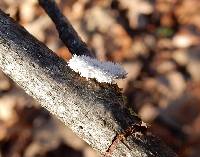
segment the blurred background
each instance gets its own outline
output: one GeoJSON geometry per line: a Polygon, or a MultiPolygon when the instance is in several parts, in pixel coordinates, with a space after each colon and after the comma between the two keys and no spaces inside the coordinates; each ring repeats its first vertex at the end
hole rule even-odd
{"type": "MultiPolygon", "coordinates": [[[[128,73],[127,78],[117,82],[120,88],[123,88],[123,93],[127,96],[128,106],[134,109],[150,127],[149,131],[151,131],[163,140],[181,157],[199,157],[200,151],[200,4],[199,0],[59,0],[57,1],[63,13],[67,16],[82,38],[85,41],[100,60],[108,60],[121,63],[128,73]]],[[[97,157],[98,155],[84,142],[71,132],[71,130],[64,126],[31,98],[27,95],[10,79],[0,72],[0,157],[97,157]]],[[[60,56],[67,60],[71,58],[70,53],[60,40],[54,25],[38,4],[36,0],[0,0],[0,8],[16,20],[38,39],[43,42],[51,49],[60,56]]]]}

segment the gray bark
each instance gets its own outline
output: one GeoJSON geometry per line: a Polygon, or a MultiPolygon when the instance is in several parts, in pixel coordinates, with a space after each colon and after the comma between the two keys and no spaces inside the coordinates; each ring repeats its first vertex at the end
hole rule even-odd
{"type": "MultiPolygon", "coordinates": [[[[22,27],[0,10],[0,66],[3,72],[11,78],[30,95],[36,99],[41,105],[61,120],[66,125],[74,131],[77,135],[83,139],[95,149],[102,154],[108,149],[117,133],[118,132],[122,131],[135,124],[140,125],[141,121],[138,117],[130,113],[124,106],[123,97],[117,85],[103,84],[98,83],[94,80],[87,80],[81,77],[70,69],[65,61],[58,57],[42,43],[40,42],[31,35],[22,27]]],[[[152,156],[161,157],[172,157],[176,156],[175,153],[158,139],[152,135],[148,134],[143,134],[140,138],[130,135],[122,142],[118,144],[112,155],[114,157],[148,157],[152,156]]]]}

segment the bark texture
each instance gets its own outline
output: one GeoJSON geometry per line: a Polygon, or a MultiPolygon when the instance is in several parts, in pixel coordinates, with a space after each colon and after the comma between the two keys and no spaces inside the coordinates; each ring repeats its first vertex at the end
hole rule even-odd
{"type": "MultiPolygon", "coordinates": [[[[138,117],[128,111],[124,106],[123,96],[122,95],[119,88],[115,85],[97,83],[94,79],[88,81],[74,72],[68,67],[66,62],[58,57],[42,43],[40,42],[27,32],[24,28],[20,26],[6,14],[0,11],[0,66],[3,72],[9,76],[30,95],[36,99],[40,104],[57,117],[96,150],[102,154],[106,152],[106,151],[112,143],[114,138],[118,132],[126,130],[127,128],[136,124],[140,125],[141,121],[138,117]]],[[[175,157],[175,153],[158,139],[152,135],[148,134],[143,134],[139,139],[132,135],[128,136],[124,141],[118,144],[112,155],[114,157],[175,157]]]]}

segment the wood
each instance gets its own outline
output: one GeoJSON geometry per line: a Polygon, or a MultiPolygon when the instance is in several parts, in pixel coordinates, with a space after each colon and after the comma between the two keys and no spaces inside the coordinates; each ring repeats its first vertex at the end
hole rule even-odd
{"type": "Polygon", "coordinates": [[[45,11],[54,23],[59,34],[59,36],[60,38],[72,54],[81,55],[86,55],[91,57],[95,57],[93,55],[87,46],[85,42],[83,42],[71,24],[67,18],[62,14],[54,0],[38,0],[40,5],[45,11]]]}
{"type": "MultiPolygon", "coordinates": [[[[122,132],[131,126],[137,125],[141,125],[141,120],[136,116],[128,111],[124,106],[123,96],[122,95],[119,88],[115,85],[97,83],[94,79],[88,81],[74,72],[68,67],[66,62],[57,56],[42,43],[36,39],[7,15],[0,10],[0,66],[3,72],[11,78],[31,96],[35,98],[41,105],[58,118],[95,149],[103,155],[112,144],[113,140],[118,133],[122,132]]],[[[176,156],[175,153],[158,139],[152,135],[148,134],[142,134],[140,138],[137,138],[133,135],[128,136],[123,142],[119,142],[112,154],[113,157],[149,157],[153,156],[160,157],[172,157],[176,156]]]]}

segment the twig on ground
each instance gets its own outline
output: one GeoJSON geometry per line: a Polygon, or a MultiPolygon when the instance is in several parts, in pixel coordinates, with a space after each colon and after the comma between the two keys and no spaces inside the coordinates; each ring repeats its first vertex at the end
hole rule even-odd
{"type": "Polygon", "coordinates": [[[72,54],[80,55],[84,55],[92,57],[94,57],[91,52],[87,46],[85,42],[83,42],[73,27],[70,23],[68,19],[62,14],[54,0],[38,0],[41,7],[45,10],[48,15],[52,20],[54,23],[59,34],[59,36],[60,38],[72,54]]]}

